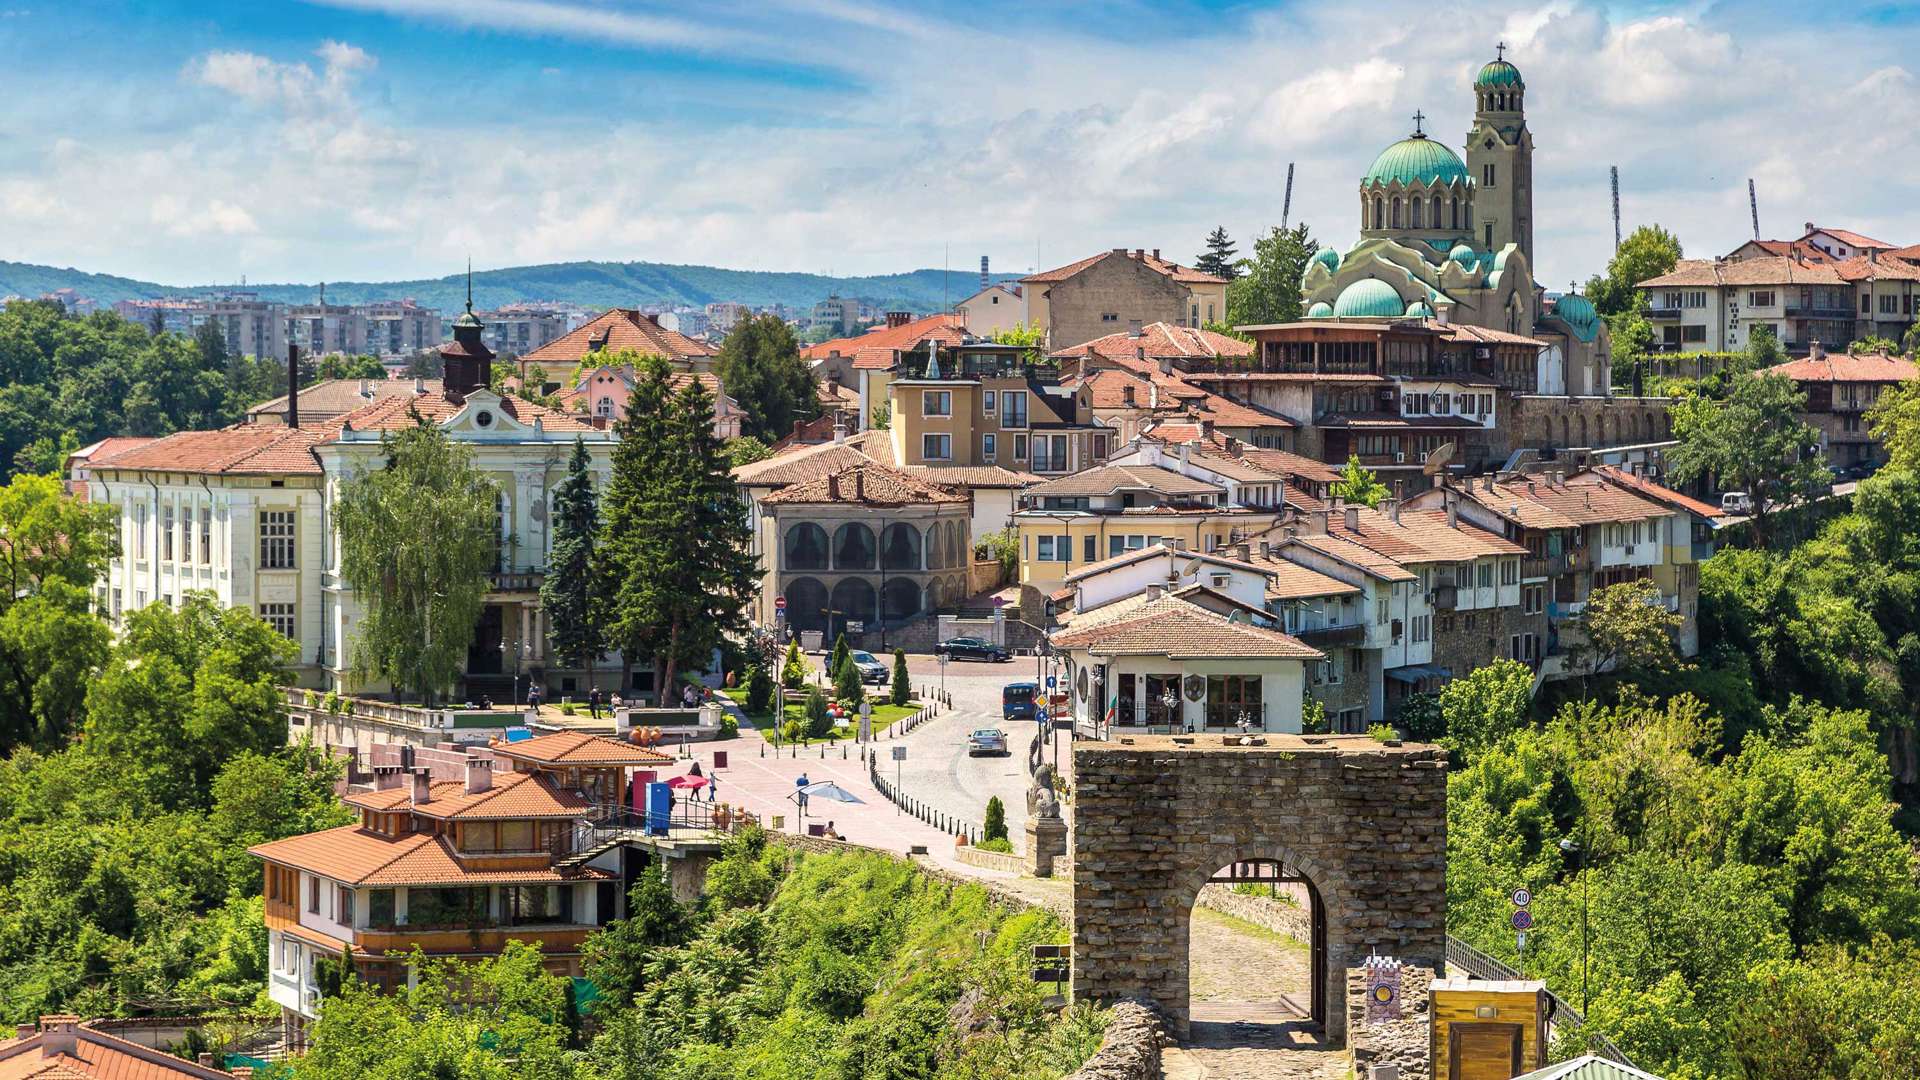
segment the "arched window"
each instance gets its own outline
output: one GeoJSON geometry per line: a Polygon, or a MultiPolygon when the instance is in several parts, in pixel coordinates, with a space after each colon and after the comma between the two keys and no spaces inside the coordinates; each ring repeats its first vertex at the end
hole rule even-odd
{"type": "Polygon", "coordinates": [[[927,530],[926,543],[926,569],[938,569],[946,565],[946,546],[940,525],[936,524],[927,530]]]}
{"type": "Polygon", "coordinates": [[[1401,200],[1396,195],[1391,202],[1391,227],[1397,229],[1401,227],[1401,200]]]}
{"type": "Polygon", "coordinates": [[[1589,445],[1587,421],[1585,415],[1578,416],[1578,425],[1579,445],[1585,446],[1589,445]]]}
{"type": "Polygon", "coordinates": [[[1451,199],[1449,218],[1449,228],[1456,229],[1460,227],[1460,199],[1456,196],[1451,199]]]}
{"type": "Polygon", "coordinates": [[[1560,437],[1559,446],[1564,447],[1571,445],[1571,434],[1570,421],[1564,414],[1560,419],[1560,437]]]}
{"type": "Polygon", "coordinates": [[[1443,200],[1438,194],[1431,198],[1431,219],[1432,227],[1437,230],[1442,227],[1442,212],[1443,200]]]}
{"type": "Polygon", "coordinates": [[[877,593],[871,582],[864,578],[845,578],[835,585],[832,591],[833,625],[831,629],[835,635],[844,631],[846,622],[850,620],[865,622],[875,619],[877,615],[877,593]]]}
{"type": "Polygon", "coordinates": [[[1385,227],[1384,208],[1383,200],[1377,196],[1373,199],[1373,228],[1377,230],[1385,227]]]}
{"type": "Polygon", "coordinates": [[[1424,227],[1423,220],[1423,200],[1416,194],[1410,200],[1410,226],[1414,229],[1420,229],[1424,227]]]}
{"type": "Polygon", "coordinates": [[[795,630],[824,630],[828,603],[828,593],[824,585],[815,578],[803,577],[788,581],[783,594],[787,600],[786,619],[795,630]]]}
{"type": "Polygon", "coordinates": [[[881,546],[881,564],[883,569],[915,571],[922,569],[921,555],[922,551],[921,537],[917,528],[903,523],[892,523],[883,530],[881,546]]]}
{"type": "Polygon", "coordinates": [[[913,580],[902,578],[890,578],[881,589],[882,618],[889,622],[896,622],[911,618],[921,611],[920,589],[913,580]]]}
{"type": "Polygon", "coordinates": [[[839,570],[869,570],[875,567],[876,547],[872,530],[863,523],[849,522],[839,527],[834,536],[834,569],[839,570]]]}
{"type": "Polygon", "coordinates": [[[782,565],[784,570],[825,570],[828,565],[828,538],[823,528],[811,522],[803,522],[792,527],[786,532],[782,565]]]}
{"type": "Polygon", "coordinates": [[[969,566],[971,562],[971,552],[968,545],[966,536],[959,521],[950,521],[948,525],[950,550],[954,555],[954,565],[963,568],[969,566]]]}

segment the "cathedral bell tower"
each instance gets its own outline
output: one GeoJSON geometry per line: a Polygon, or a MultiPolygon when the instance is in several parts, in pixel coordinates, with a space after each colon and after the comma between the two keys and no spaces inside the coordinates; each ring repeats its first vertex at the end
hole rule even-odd
{"type": "Polygon", "coordinates": [[[1472,246],[1495,253],[1509,244],[1517,244],[1531,266],[1533,255],[1531,139],[1524,117],[1525,84],[1517,68],[1504,59],[1505,43],[1498,46],[1496,59],[1482,67],[1475,81],[1476,108],[1474,124],[1467,137],[1467,166],[1475,192],[1473,200],[1472,246]]]}
{"type": "Polygon", "coordinates": [[[484,325],[473,311],[471,268],[469,264],[465,312],[452,323],[453,341],[440,347],[439,352],[444,364],[443,381],[444,390],[449,397],[458,398],[487,385],[494,354],[484,343],[484,325]]]}

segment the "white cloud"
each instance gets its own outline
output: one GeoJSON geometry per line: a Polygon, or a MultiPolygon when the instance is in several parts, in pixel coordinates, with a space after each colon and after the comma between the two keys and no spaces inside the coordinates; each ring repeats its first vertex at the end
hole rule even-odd
{"type": "Polygon", "coordinates": [[[1394,102],[1406,74],[1402,66],[1384,58],[1372,57],[1355,64],[1325,67],[1290,81],[1268,95],[1261,109],[1258,136],[1277,145],[1318,142],[1331,135],[1346,135],[1357,121],[1382,112],[1394,102]]]}

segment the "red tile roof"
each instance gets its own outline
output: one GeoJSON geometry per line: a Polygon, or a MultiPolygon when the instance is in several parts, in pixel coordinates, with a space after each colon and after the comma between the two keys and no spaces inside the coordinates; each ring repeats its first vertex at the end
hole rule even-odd
{"type": "Polygon", "coordinates": [[[1671,272],[1636,283],[1638,288],[1653,288],[1683,286],[1800,285],[1838,285],[1846,282],[1831,264],[1809,262],[1789,257],[1762,256],[1729,261],[1703,260],[1680,260],[1671,272]]]}
{"type": "MultiPolygon", "coordinates": [[[[272,863],[294,867],[350,885],[470,885],[557,882],[611,876],[595,869],[557,870],[550,865],[531,864],[525,869],[469,869],[454,850],[448,837],[417,832],[390,838],[353,824],[261,844],[249,849],[249,853],[272,863]]],[[[483,858],[496,862],[503,856],[491,853],[483,858]]]]}
{"type": "Polygon", "coordinates": [[[182,1080],[232,1080],[229,1074],[93,1029],[73,1016],[50,1015],[41,1017],[38,1031],[24,1038],[11,1037],[0,1041],[0,1080],[182,1080]],[[69,1037],[63,1032],[54,1035],[49,1029],[70,1027],[73,1044],[71,1052],[47,1054],[47,1040],[69,1037]]]}
{"type": "Polygon", "coordinates": [[[613,308],[566,334],[523,356],[523,360],[534,363],[573,364],[595,353],[614,353],[624,351],[657,355],[680,361],[716,355],[714,347],[659,326],[652,316],[645,315],[634,309],[613,308]]]}
{"type": "Polygon", "coordinates": [[[1577,474],[1559,485],[1539,478],[1496,482],[1489,493],[1483,483],[1452,487],[1495,514],[1528,528],[1557,529],[1660,518],[1673,512],[1666,507],[1601,480],[1579,483],[1577,474]]]}
{"type": "Polygon", "coordinates": [[[1802,239],[1803,241],[1817,233],[1823,233],[1852,246],[1860,248],[1891,249],[1894,245],[1868,237],[1850,230],[1813,226],[1802,239]]]}
{"type": "Polygon", "coordinates": [[[1168,358],[1175,359],[1193,358],[1246,357],[1252,355],[1253,345],[1246,341],[1210,330],[1177,326],[1162,321],[1145,325],[1137,336],[1129,332],[1119,332],[1051,353],[1056,359],[1096,356],[1112,360],[1128,360],[1168,358]]]}
{"type": "Polygon", "coordinates": [[[1147,490],[1158,494],[1175,496],[1224,495],[1225,491],[1221,486],[1186,476],[1173,470],[1151,465],[1107,465],[1093,468],[1039,484],[1028,489],[1027,494],[1034,497],[1051,496],[1104,496],[1127,490],[1147,490]]]}
{"type": "Polygon", "coordinates": [[[350,805],[376,811],[410,810],[416,816],[444,820],[516,820],[540,818],[579,818],[591,810],[593,804],[581,794],[561,788],[553,779],[542,774],[494,771],[488,790],[469,794],[462,779],[431,783],[431,801],[416,804],[411,801],[411,784],[394,788],[349,794],[342,800],[350,805]]]}
{"type": "Polygon", "coordinates": [[[969,501],[967,496],[955,493],[900,470],[864,459],[835,471],[791,484],[762,497],[763,504],[793,505],[797,504],[887,506],[964,504],[969,501]]]}
{"type": "MultiPolygon", "coordinates": [[[[1021,279],[1022,284],[1047,284],[1065,281],[1101,261],[1110,258],[1132,258],[1133,254],[1118,250],[1109,250],[1051,270],[1030,275],[1021,279]]],[[[1147,267],[1176,281],[1191,284],[1227,284],[1225,279],[1160,259],[1142,252],[1137,260],[1147,267]]]]}
{"type": "Polygon", "coordinates": [[[91,463],[92,468],[119,468],[192,473],[251,475],[320,475],[322,470],[311,448],[324,437],[320,429],[308,428],[291,429],[280,426],[241,425],[217,430],[181,432],[124,449],[91,463]]]}
{"type": "MultiPolygon", "coordinates": [[[[426,393],[417,395],[382,399],[335,418],[319,428],[331,434],[337,433],[347,426],[359,431],[404,429],[417,423],[416,417],[443,424],[467,407],[467,400],[457,400],[444,393],[426,393]]],[[[559,431],[602,431],[590,418],[505,395],[499,398],[498,411],[521,423],[531,425],[537,418],[545,429],[559,431]]]]}
{"type": "Polygon", "coordinates": [[[1703,518],[1716,518],[1724,516],[1723,510],[1658,484],[1647,478],[1635,475],[1616,466],[1600,465],[1592,467],[1591,472],[1610,483],[1622,486],[1635,493],[1703,518]]]}
{"type": "Polygon", "coordinates": [[[1768,373],[1783,375],[1797,382],[1850,383],[1889,383],[1909,381],[1920,376],[1920,368],[1913,362],[1900,357],[1883,354],[1854,355],[1829,353],[1819,357],[1811,356],[1777,365],[1768,369],[1768,373]]]}
{"type": "Polygon", "coordinates": [[[1892,257],[1871,259],[1862,254],[1835,261],[1830,264],[1833,270],[1849,283],[1873,280],[1920,281],[1920,267],[1901,259],[1892,257]]]}
{"type": "Polygon", "coordinates": [[[1344,515],[1336,511],[1328,515],[1328,532],[1331,536],[1364,546],[1403,564],[1418,564],[1432,562],[1463,562],[1490,556],[1526,555],[1528,549],[1494,533],[1462,521],[1450,526],[1443,511],[1402,510],[1397,522],[1389,512],[1360,506],[1358,510],[1358,528],[1348,529],[1344,515]]]}
{"type": "Polygon", "coordinates": [[[517,760],[552,765],[638,766],[670,764],[675,760],[671,755],[613,738],[580,732],[556,732],[517,742],[495,742],[492,747],[497,756],[517,760]]]}
{"type": "Polygon", "coordinates": [[[801,355],[809,360],[826,358],[836,353],[852,357],[855,369],[884,370],[892,366],[897,352],[924,347],[925,341],[931,338],[945,344],[960,344],[967,339],[964,314],[941,313],[893,326],[881,325],[861,335],[830,340],[801,349],[801,355]]]}
{"type": "Polygon", "coordinates": [[[1177,659],[1235,658],[1252,657],[1317,660],[1324,654],[1284,632],[1234,621],[1181,598],[1167,597],[1136,606],[1119,604],[1108,607],[1123,609],[1101,618],[1107,608],[1094,611],[1091,625],[1077,622],[1054,634],[1051,641],[1058,648],[1087,648],[1103,655],[1151,655],[1177,659]]]}

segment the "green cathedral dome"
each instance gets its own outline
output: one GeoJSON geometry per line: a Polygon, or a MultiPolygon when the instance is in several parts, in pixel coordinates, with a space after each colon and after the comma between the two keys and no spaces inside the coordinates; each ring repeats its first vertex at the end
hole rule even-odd
{"type": "Polygon", "coordinates": [[[1481,89],[1497,89],[1524,86],[1520,73],[1514,65],[1502,59],[1497,59],[1484,65],[1476,77],[1475,86],[1481,89]]]}
{"type": "Polygon", "coordinates": [[[1329,318],[1333,316],[1333,307],[1324,301],[1316,301],[1306,310],[1306,318],[1313,319],[1329,318]]]}
{"type": "Polygon", "coordinates": [[[1313,262],[1323,265],[1331,272],[1337,272],[1342,260],[1340,254],[1331,247],[1323,246],[1312,257],[1313,262]]]}
{"type": "Polygon", "coordinates": [[[1587,297],[1574,293],[1561,295],[1554,303],[1553,314],[1568,326],[1581,341],[1591,341],[1597,336],[1600,318],[1592,303],[1587,297]]]}
{"type": "Polygon", "coordinates": [[[1333,314],[1337,317],[1387,317],[1396,318],[1404,316],[1407,305],[1390,285],[1377,279],[1370,278],[1354,282],[1341,292],[1334,303],[1333,314]]]}
{"type": "Polygon", "coordinates": [[[1404,184],[1425,183],[1447,183],[1467,180],[1467,170],[1459,157],[1446,146],[1422,134],[1415,134],[1392,145],[1381,152],[1363,178],[1362,186],[1390,184],[1397,181],[1404,184]]]}

